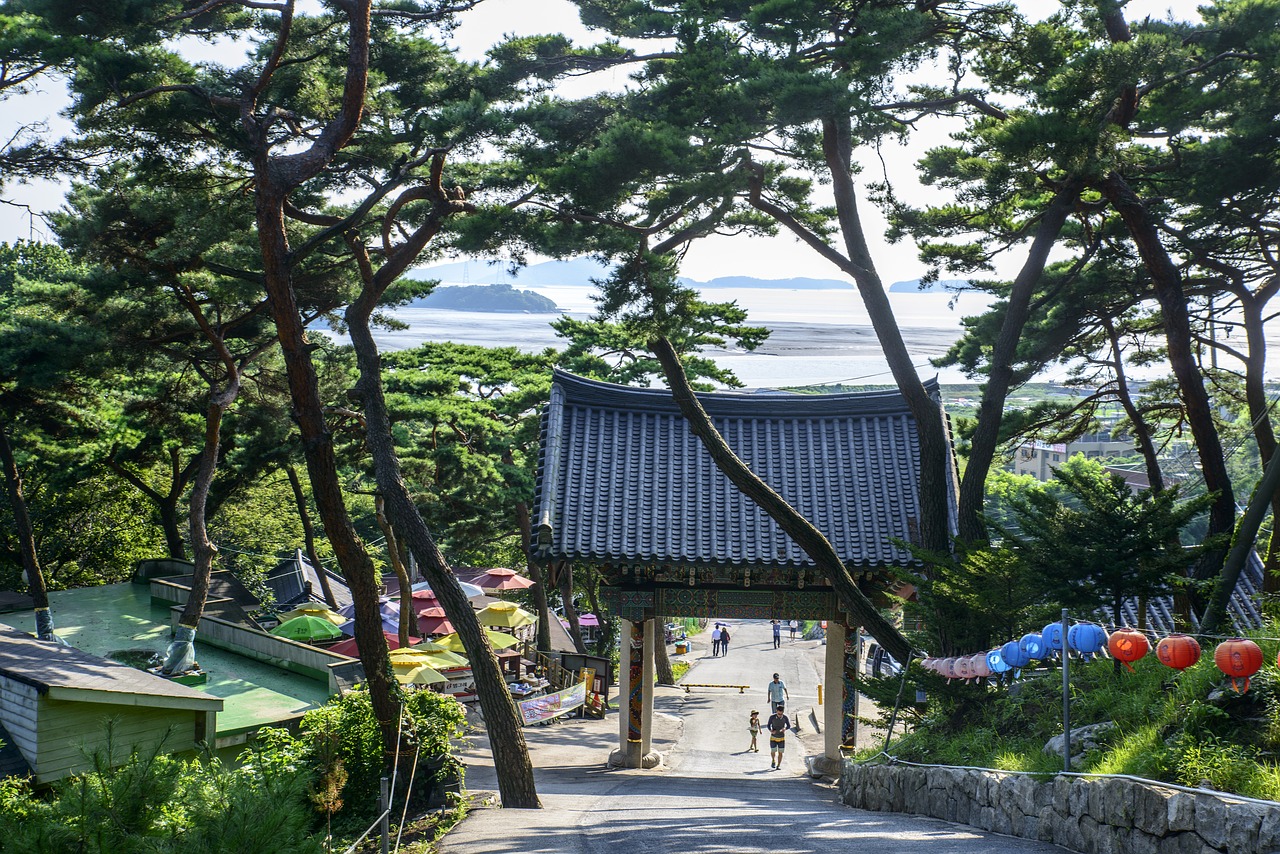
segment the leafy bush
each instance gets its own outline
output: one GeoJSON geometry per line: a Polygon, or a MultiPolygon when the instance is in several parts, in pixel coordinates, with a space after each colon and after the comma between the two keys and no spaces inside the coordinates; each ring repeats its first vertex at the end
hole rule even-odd
{"type": "MultiPolygon", "coordinates": [[[[115,755],[109,730],[106,746],[93,757],[93,770],[59,783],[48,795],[36,796],[26,782],[15,779],[0,780],[0,837],[4,850],[54,854],[70,851],[107,854],[177,854],[236,854],[263,849],[265,839],[278,854],[311,854],[322,850],[322,834],[315,834],[321,814],[336,815],[353,827],[376,814],[384,758],[380,734],[366,692],[356,690],[305,715],[297,738],[284,730],[263,730],[233,768],[212,757],[184,759],[163,753],[163,744],[133,751],[124,763],[114,768],[109,757],[115,755]]],[[[402,746],[401,796],[407,785],[414,755],[420,760],[414,786],[417,802],[424,802],[433,787],[449,777],[461,780],[461,765],[452,756],[452,745],[465,728],[465,711],[451,696],[415,691],[404,698],[406,733],[402,746]]]]}
{"type": "Polygon", "coordinates": [[[49,797],[36,797],[26,783],[7,781],[0,788],[0,835],[7,849],[40,854],[73,851],[107,854],[178,854],[229,854],[259,849],[263,839],[272,839],[272,850],[289,854],[312,854],[321,850],[320,842],[309,835],[315,817],[305,798],[313,773],[303,759],[301,748],[284,732],[246,763],[231,769],[215,759],[181,759],[161,753],[162,745],[146,750],[133,750],[124,765],[113,768],[108,760],[110,744],[95,756],[93,770],[57,784],[49,797]]]}
{"type": "MultiPolygon", "coordinates": [[[[344,824],[362,821],[377,814],[380,794],[380,782],[385,766],[381,733],[366,690],[355,690],[305,714],[300,726],[299,737],[313,752],[320,776],[317,803],[334,801],[321,793],[331,785],[332,776],[339,767],[346,784],[339,787],[341,806],[335,806],[334,813],[344,824]]],[[[418,757],[419,766],[414,779],[415,801],[425,802],[433,787],[440,786],[452,776],[461,777],[461,766],[453,756],[453,744],[466,730],[465,710],[453,697],[428,691],[415,691],[404,695],[405,734],[401,746],[401,755],[404,760],[397,778],[398,795],[408,785],[414,755],[418,757]]]]}
{"type": "MultiPolygon", "coordinates": [[[[1115,722],[1117,731],[1097,749],[1084,756],[1084,770],[1137,776],[1189,786],[1206,784],[1216,789],[1267,799],[1280,798],[1280,683],[1274,670],[1266,667],[1253,678],[1249,692],[1236,692],[1212,661],[1212,650],[1207,648],[1199,663],[1180,674],[1163,666],[1150,655],[1129,672],[1104,659],[1071,663],[1071,719],[1073,728],[1100,722],[1115,722]]],[[[904,706],[897,718],[909,731],[893,740],[889,753],[908,761],[1051,772],[1061,769],[1061,757],[1042,753],[1046,741],[1062,732],[1062,672],[1056,665],[1025,670],[1019,682],[989,685],[951,683],[914,665],[908,675],[907,697],[917,688],[927,691],[928,703],[923,711],[904,706]]],[[[887,715],[898,694],[897,678],[865,681],[860,685],[887,715]]],[[[1259,640],[1267,660],[1275,658],[1274,641],[1259,640]]],[[[1274,637],[1277,627],[1268,625],[1259,634],[1274,637]]]]}

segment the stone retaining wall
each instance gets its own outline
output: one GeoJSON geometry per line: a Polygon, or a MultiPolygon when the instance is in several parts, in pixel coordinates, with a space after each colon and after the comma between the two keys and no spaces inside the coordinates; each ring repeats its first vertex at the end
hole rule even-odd
{"type": "Polygon", "coordinates": [[[1273,854],[1280,851],[1280,806],[1241,802],[1207,793],[1195,794],[1123,779],[1062,777],[1044,781],[1025,775],[973,770],[858,764],[845,760],[840,783],[841,801],[855,808],[930,816],[1012,836],[1053,843],[1086,854],[1273,854]]]}

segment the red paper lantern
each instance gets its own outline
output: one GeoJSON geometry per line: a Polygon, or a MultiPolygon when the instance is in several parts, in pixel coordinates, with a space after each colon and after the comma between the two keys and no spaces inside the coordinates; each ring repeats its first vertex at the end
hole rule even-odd
{"type": "Polygon", "coordinates": [[[1108,639],[1108,649],[1112,657],[1124,663],[1126,667],[1132,671],[1132,662],[1140,659],[1146,655],[1149,650],[1149,642],[1143,633],[1130,628],[1117,629],[1108,639]]]}
{"type": "Polygon", "coordinates": [[[1156,653],[1158,660],[1167,666],[1182,671],[1198,662],[1201,656],[1201,648],[1199,644],[1193,637],[1183,634],[1174,634],[1164,638],[1157,644],[1156,653]]]}
{"type": "Polygon", "coordinates": [[[1231,678],[1233,689],[1239,693],[1248,692],[1250,677],[1260,669],[1263,660],[1261,650],[1253,641],[1242,638],[1234,638],[1219,644],[1214,652],[1214,661],[1218,668],[1231,678]],[[1237,683],[1237,679],[1243,679],[1243,688],[1237,683]]]}

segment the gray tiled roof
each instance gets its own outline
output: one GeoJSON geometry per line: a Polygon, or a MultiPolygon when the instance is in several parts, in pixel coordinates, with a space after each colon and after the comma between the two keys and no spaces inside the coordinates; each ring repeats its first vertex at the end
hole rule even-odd
{"type": "Polygon", "coordinates": [[[39,641],[32,635],[0,624],[0,674],[33,687],[43,694],[58,688],[86,690],[108,695],[137,695],[170,698],[194,703],[193,709],[214,704],[221,706],[221,699],[120,663],[52,642],[39,641]]]}
{"type": "MultiPolygon", "coordinates": [[[[542,424],[542,449],[535,497],[538,551],[542,558],[601,562],[804,567],[813,563],[774,522],[720,472],[699,440],[691,434],[668,390],[634,388],[592,381],[557,370],[542,424]]],[[[759,475],[830,538],[838,553],[852,566],[906,565],[914,561],[892,539],[912,540],[918,516],[919,450],[915,423],[898,391],[827,395],[731,392],[704,393],[698,397],[731,447],[759,475]]],[[[929,383],[930,393],[937,397],[937,383],[929,383]]]]}

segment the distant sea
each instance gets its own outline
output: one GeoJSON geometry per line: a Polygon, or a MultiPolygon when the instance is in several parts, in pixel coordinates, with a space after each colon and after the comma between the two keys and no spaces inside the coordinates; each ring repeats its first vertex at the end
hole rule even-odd
{"type": "MultiPolygon", "coordinates": [[[[764,345],[753,352],[714,349],[707,352],[720,364],[732,370],[750,388],[791,387],[828,384],[891,385],[893,381],[858,294],[851,286],[848,290],[714,289],[703,292],[709,301],[735,301],[748,312],[747,323],[769,327],[773,333],[764,345]]],[[[409,326],[402,330],[375,330],[375,339],[384,350],[406,349],[428,341],[449,341],[487,346],[513,346],[529,352],[565,345],[549,326],[556,314],[486,313],[410,307],[396,310],[392,315],[409,326]]],[[[893,293],[888,295],[921,377],[939,376],[941,382],[967,382],[958,369],[934,369],[928,359],[942,355],[961,334],[961,317],[983,312],[991,298],[981,294],[893,293]]],[[[568,315],[585,320],[593,313],[592,287],[555,285],[516,286],[548,297],[568,315]]]]}
{"type": "MultiPolygon", "coordinates": [[[[707,352],[721,365],[734,371],[748,388],[798,387],[841,383],[851,385],[893,385],[893,381],[858,294],[852,287],[846,290],[769,289],[757,288],[705,290],[704,297],[712,301],[735,301],[748,312],[747,323],[769,327],[773,333],[763,346],[752,352],[713,349],[707,352]]],[[[513,346],[528,352],[565,346],[549,326],[555,315],[464,312],[443,309],[403,308],[393,314],[409,326],[403,330],[374,330],[379,346],[386,350],[406,349],[428,341],[449,341],[487,346],[513,346]]],[[[961,318],[982,313],[992,300],[989,296],[970,292],[959,294],[913,292],[887,294],[918,372],[924,378],[938,377],[942,383],[972,383],[956,368],[935,369],[928,359],[940,356],[961,336],[961,318]]],[[[551,298],[567,315],[584,320],[593,313],[592,287],[556,285],[516,285],[551,298]]],[[[1065,379],[1066,370],[1056,366],[1035,379],[1044,382],[1065,379]]],[[[1146,378],[1162,372],[1153,366],[1135,377],[1146,378]]]]}

